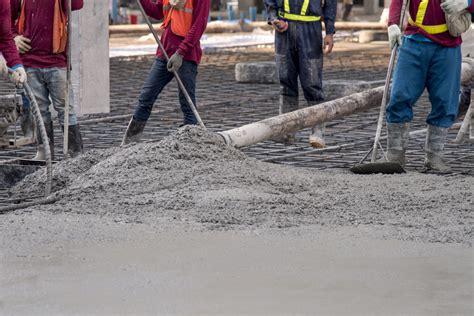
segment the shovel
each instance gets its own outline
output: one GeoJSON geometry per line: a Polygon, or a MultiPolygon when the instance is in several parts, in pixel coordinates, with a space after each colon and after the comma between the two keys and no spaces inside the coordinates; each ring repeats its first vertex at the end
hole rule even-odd
{"type": "MultiPolygon", "coordinates": [[[[396,59],[398,48],[398,43],[392,49],[385,84],[381,105],[376,133],[373,147],[363,158],[358,164],[349,169],[351,172],[357,174],[374,174],[378,173],[387,174],[396,174],[405,173],[405,171],[401,164],[397,162],[390,162],[388,161],[380,141],[381,133],[387,104],[387,100],[390,90],[390,84],[396,59]],[[384,162],[377,162],[377,155],[379,147],[386,161],[384,162]],[[371,163],[363,164],[363,163],[372,152],[371,163]]],[[[403,29],[403,25],[406,9],[408,5],[408,0],[404,0],[402,6],[399,26],[401,31],[403,29]]]]}

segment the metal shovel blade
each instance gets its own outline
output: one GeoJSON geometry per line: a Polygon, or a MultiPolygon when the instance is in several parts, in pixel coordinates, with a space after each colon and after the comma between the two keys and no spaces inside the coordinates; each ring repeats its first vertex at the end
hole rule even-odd
{"type": "Polygon", "coordinates": [[[356,165],[349,170],[355,174],[399,174],[407,172],[403,168],[400,163],[395,162],[373,162],[375,163],[360,164],[356,165]]]}

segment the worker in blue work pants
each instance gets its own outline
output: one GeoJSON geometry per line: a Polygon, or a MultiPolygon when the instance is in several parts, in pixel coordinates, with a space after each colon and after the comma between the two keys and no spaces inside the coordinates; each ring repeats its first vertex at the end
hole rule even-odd
{"type": "MultiPolygon", "coordinates": [[[[335,32],[334,23],[336,16],[337,0],[326,0],[324,7],[320,0],[313,1],[307,0],[265,0],[265,6],[267,11],[269,24],[273,25],[276,31],[275,38],[275,44],[276,60],[280,83],[280,99],[279,110],[280,114],[298,110],[298,77],[300,81],[305,99],[309,106],[317,104],[324,100],[322,80],[323,52],[329,54],[333,48],[333,36],[335,32]],[[323,40],[322,26],[321,22],[324,16],[326,34],[323,40]]],[[[312,146],[318,148],[326,147],[323,136],[324,130],[324,123],[313,127],[309,141],[312,146]]],[[[287,135],[283,138],[276,140],[286,143],[291,143],[295,135],[287,135]]]]}
{"type": "Polygon", "coordinates": [[[444,0],[441,4],[434,2],[424,5],[421,0],[412,0],[409,9],[409,22],[403,36],[398,25],[401,13],[402,0],[392,0],[390,9],[388,33],[391,47],[401,43],[398,60],[395,70],[391,95],[386,114],[388,137],[387,142],[388,146],[387,159],[392,162],[397,162],[405,166],[405,154],[408,144],[410,123],[413,118],[413,108],[426,87],[432,107],[426,119],[427,130],[424,165],[426,171],[431,170],[443,173],[449,172],[450,169],[443,160],[441,155],[444,148],[449,127],[454,123],[458,113],[461,65],[461,36],[453,37],[449,31],[450,26],[445,17],[449,15],[459,14],[465,10],[474,13],[474,4],[469,0],[444,0]]]}

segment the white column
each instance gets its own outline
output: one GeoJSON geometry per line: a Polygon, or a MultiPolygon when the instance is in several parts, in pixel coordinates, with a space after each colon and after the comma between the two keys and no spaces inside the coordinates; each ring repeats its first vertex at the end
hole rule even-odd
{"type": "Polygon", "coordinates": [[[109,50],[109,33],[108,29],[109,13],[109,5],[108,1],[84,1],[84,7],[82,10],[73,12],[73,17],[72,21],[73,25],[72,46],[72,62],[73,66],[72,75],[76,110],[79,115],[110,112],[110,83],[109,50]]]}

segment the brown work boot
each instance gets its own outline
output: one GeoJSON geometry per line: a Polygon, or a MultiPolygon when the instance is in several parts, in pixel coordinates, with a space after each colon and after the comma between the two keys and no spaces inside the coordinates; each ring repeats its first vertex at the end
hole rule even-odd
{"type": "Polygon", "coordinates": [[[433,170],[442,173],[449,173],[451,169],[443,160],[441,155],[445,144],[448,131],[448,128],[439,127],[432,125],[428,125],[425,147],[425,159],[424,161],[425,171],[433,170]]]}

